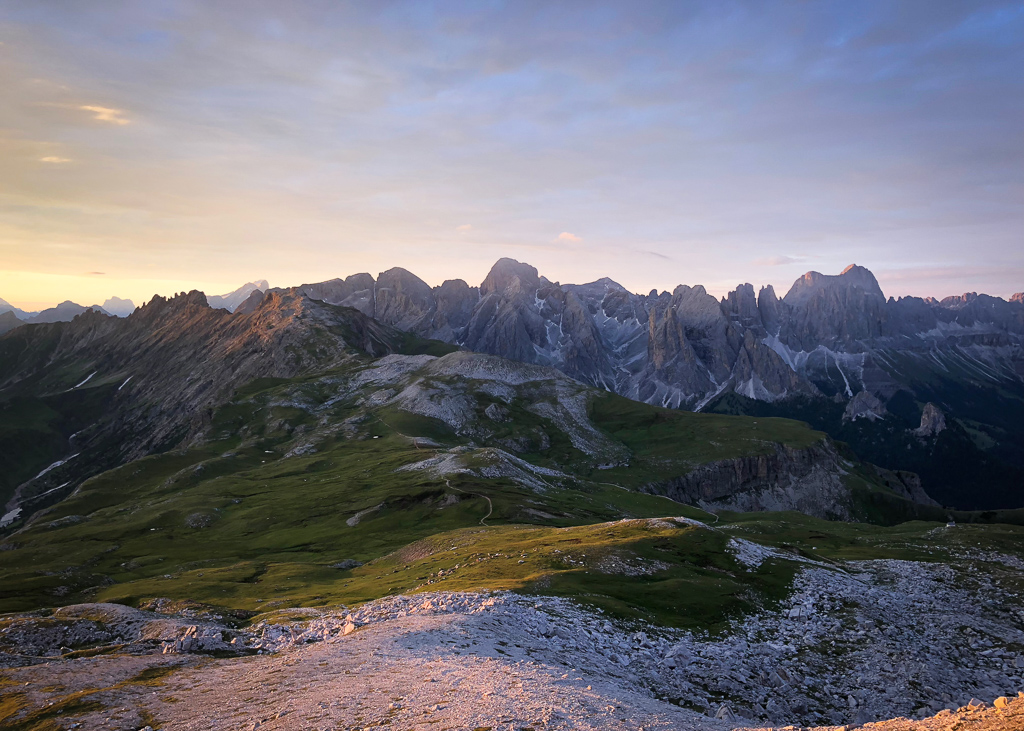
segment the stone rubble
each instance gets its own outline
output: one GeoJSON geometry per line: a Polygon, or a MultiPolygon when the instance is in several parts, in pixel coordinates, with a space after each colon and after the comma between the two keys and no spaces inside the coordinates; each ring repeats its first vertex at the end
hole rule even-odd
{"type": "MultiPolygon", "coordinates": [[[[245,629],[233,629],[209,617],[161,615],[114,605],[79,605],[56,610],[51,616],[23,615],[0,623],[0,666],[17,667],[68,656],[67,649],[123,642],[118,652],[179,655],[227,653],[287,657],[311,645],[345,652],[364,630],[406,626],[409,621],[444,620],[468,656],[494,657],[511,664],[543,667],[699,714],[709,722],[758,726],[856,725],[897,717],[922,718],[948,712],[963,713],[991,704],[1001,708],[1024,687],[1024,612],[1018,595],[1000,585],[1000,572],[1016,574],[1013,560],[996,554],[967,554],[967,559],[999,567],[995,572],[936,563],[884,560],[845,563],[843,568],[806,560],[787,599],[736,621],[716,635],[615,619],[572,600],[510,593],[438,592],[384,598],[356,608],[296,609],[270,613],[245,629]]],[[[780,552],[737,540],[731,548],[750,569],[780,552]]]]}
{"type": "Polygon", "coordinates": [[[753,614],[718,637],[643,624],[615,621],[567,599],[512,594],[436,593],[389,597],[350,611],[332,612],[295,626],[262,622],[252,627],[252,650],[275,653],[303,643],[340,640],[362,627],[416,614],[447,613],[487,616],[474,626],[502,636],[510,656],[574,668],[578,672],[611,679],[713,717],[775,725],[863,723],[897,716],[918,717],[967,706],[973,697],[991,700],[1024,688],[1024,619],[1014,606],[996,601],[1000,588],[981,575],[974,577],[981,585],[965,590],[954,568],[940,564],[887,560],[848,564],[850,572],[810,564],[796,577],[794,591],[784,605],[753,614]]]}

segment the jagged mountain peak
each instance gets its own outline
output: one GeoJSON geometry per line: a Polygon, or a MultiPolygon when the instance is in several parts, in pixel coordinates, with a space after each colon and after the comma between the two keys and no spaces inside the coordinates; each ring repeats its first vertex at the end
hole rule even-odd
{"type": "Polygon", "coordinates": [[[123,299],[116,296],[112,296],[103,303],[103,309],[110,314],[120,317],[127,317],[136,308],[131,299],[123,299]]]}
{"type": "Polygon", "coordinates": [[[379,274],[376,283],[378,289],[391,288],[419,293],[427,293],[431,292],[431,288],[427,283],[411,272],[401,267],[395,267],[379,274]]]}
{"type": "Polygon", "coordinates": [[[138,311],[148,310],[152,311],[166,307],[177,308],[184,308],[190,306],[210,307],[207,297],[201,290],[192,290],[191,291],[177,293],[170,297],[165,297],[161,295],[154,295],[152,299],[147,303],[138,308],[138,311]]]}
{"type": "Polygon", "coordinates": [[[537,289],[541,282],[537,268],[510,258],[501,258],[494,264],[481,285],[480,292],[483,296],[506,291],[518,281],[518,289],[523,290],[537,289]]]}
{"type": "Polygon", "coordinates": [[[820,292],[825,291],[834,291],[840,289],[859,289],[870,297],[884,302],[885,298],[879,285],[872,272],[864,267],[852,263],[838,275],[826,275],[816,271],[809,271],[796,280],[789,291],[782,300],[788,304],[797,307],[803,306],[820,292]]]}
{"type": "Polygon", "coordinates": [[[619,283],[608,277],[604,277],[582,285],[565,285],[567,286],[590,287],[602,287],[606,289],[610,289],[620,291],[629,291],[619,283]]]}
{"type": "Polygon", "coordinates": [[[264,279],[248,282],[237,289],[227,294],[221,295],[211,295],[207,297],[209,306],[220,309],[225,309],[232,312],[251,295],[252,292],[257,291],[266,292],[269,288],[269,283],[264,279]]]}

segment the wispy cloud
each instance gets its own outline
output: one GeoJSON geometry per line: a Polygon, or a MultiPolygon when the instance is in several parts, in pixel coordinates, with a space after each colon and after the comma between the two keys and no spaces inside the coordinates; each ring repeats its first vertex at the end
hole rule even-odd
{"type": "Polygon", "coordinates": [[[467,232],[473,229],[472,225],[468,224],[464,224],[462,225],[458,226],[457,225],[456,230],[460,232],[467,232]]]}
{"type": "Polygon", "coordinates": [[[88,276],[105,276],[105,272],[93,271],[85,273],[88,276]]]}
{"type": "Polygon", "coordinates": [[[61,164],[71,162],[71,159],[57,156],[48,156],[40,158],[41,162],[52,164],[61,164]]]}
{"type": "Polygon", "coordinates": [[[131,121],[121,116],[125,113],[122,110],[98,106],[84,105],[78,109],[94,113],[93,119],[97,121],[107,122],[118,125],[127,125],[131,121]]]}
{"type": "Polygon", "coordinates": [[[582,237],[576,235],[568,232],[563,232],[557,237],[559,241],[572,242],[574,243],[582,241],[582,237]]]}
{"type": "Polygon", "coordinates": [[[805,261],[805,257],[797,257],[782,255],[762,258],[754,260],[753,264],[760,266],[780,266],[799,263],[805,261]]]}

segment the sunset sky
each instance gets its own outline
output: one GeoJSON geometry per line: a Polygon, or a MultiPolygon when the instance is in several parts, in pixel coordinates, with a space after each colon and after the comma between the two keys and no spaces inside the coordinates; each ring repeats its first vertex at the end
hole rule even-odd
{"type": "Polygon", "coordinates": [[[279,287],[403,265],[432,284],[458,277],[477,285],[498,257],[529,261],[551,280],[584,282],[608,275],[636,292],[700,283],[720,295],[740,282],[771,283],[783,291],[807,269],[836,273],[852,261],[874,270],[886,294],[945,295],[978,290],[1005,297],[1024,288],[1024,2],[578,2],[244,2],[3,0],[0,4],[0,298],[30,310],[68,299],[88,305],[118,294],[140,304],[154,294],[196,288],[218,294],[260,277],[279,287]]]}

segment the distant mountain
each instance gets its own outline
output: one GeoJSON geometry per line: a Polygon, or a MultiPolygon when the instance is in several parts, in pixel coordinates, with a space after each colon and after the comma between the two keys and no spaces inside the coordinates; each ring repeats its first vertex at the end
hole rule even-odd
{"type": "Polygon", "coordinates": [[[21,320],[26,320],[38,313],[24,311],[15,307],[1,298],[0,299],[0,313],[8,312],[12,312],[21,320]]]}
{"type": "Polygon", "coordinates": [[[9,310],[0,313],[0,335],[20,326],[24,323],[19,319],[13,311],[9,310]]]}
{"type": "Polygon", "coordinates": [[[236,308],[250,296],[253,291],[266,292],[269,287],[267,280],[256,280],[258,281],[248,283],[230,293],[223,295],[214,295],[206,297],[210,306],[214,308],[225,309],[230,312],[234,312],[236,308]]]}
{"type": "MultiPolygon", "coordinates": [[[[973,293],[944,299],[886,298],[870,270],[853,264],[837,276],[808,272],[780,300],[770,285],[758,291],[744,283],[719,301],[700,286],[679,285],[673,292],[634,294],[608,278],[580,286],[553,283],[528,264],[502,258],[477,288],[455,279],[434,288],[400,267],[373,277],[365,273],[300,287],[299,291],[314,299],[353,307],[386,324],[473,350],[556,368],[581,381],[648,403],[676,408],[795,416],[850,442],[867,458],[896,469],[921,468],[928,478],[925,487],[943,501],[968,507],[1024,504],[1024,418],[1024,303],[973,293]],[[847,403],[866,390],[888,408],[888,415],[877,419],[843,418],[847,403]],[[949,415],[946,431],[916,437],[927,403],[949,415]],[[938,451],[958,455],[956,469],[932,458],[940,441],[956,441],[955,447],[938,451]]],[[[253,307],[261,296],[254,294],[245,307],[253,307]]]]}
{"type": "Polygon", "coordinates": [[[64,322],[69,322],[77,316],[89,310],[93,310],[102,314],[107,315],[111,314],[97,305],[93,305],[88,307],[82,306],[68,300],[61,303],[54,307],[42,311],[27,320],[29,324],[64,322]]]}
{"type": "Polygon", "coordinates": [[[129,299],[123,299],[116,296],[112,296],[104,302],[102,309],[108,313],[120,317],[126,317],[132,313],[136,308],[133,302],[129,299]]]}

